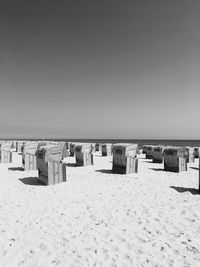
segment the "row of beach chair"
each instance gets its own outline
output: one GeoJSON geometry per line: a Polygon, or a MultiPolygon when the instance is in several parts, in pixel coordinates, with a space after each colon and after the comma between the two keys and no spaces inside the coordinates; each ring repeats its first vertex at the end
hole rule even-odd
{"type": "Polygon", "coordinates": [[[143,151],[141,152],[146,155],[146,159],[152,159],[152,162],[157,163],[164,163],[164,170],[178,172],[187,171],[187,163],[193,163],[195,158],[199,158],[199,148],[185,147],[165,146],[159,145],[161,146],[148,145],[144,145],[143,147],[143,151]]]}
{"type": "MultiPolygon", "coordinates": [[[[22,168],[27,171],[32,170],[38,170],[38,179],[42,182],[48,185],[62,182],[66,180],[66,163],[62,161],[66,156],[71,156],[74,154],[77,166],[85,166],[94,164],[93,158],[93,154],[95,150],[95,146],[91,144],[86,143],[82,143],[70,144],[64,142],[62,143],[58,143],[46,142],[42,141],[40,142],[24,142],[22,145],[20,142],[20,149],[16,146],[16,151],[21,151],[17,153],[22,154],[22,168]],[[73,148],[73,151],[70,150],[73,148]]],[[[139,153],[139,149],[137,144],[120,143],[112,146],[109,144],[101,145],[102,151],[106,148],[107,152],[106,155],[111,155],[113,155],[113,165],[112,169],[113,173],[119,173],[123,174],[136,173],[138,170],[138,160],[137,156],[139,153]]],[[[12,163],[12,157],[11,142],[3,142],[1,145],[1,163],[12,163]]],[[[106,156],[103,152],[102,152],[102,156],[106,156]]]]}
{"type": "MultiPolygon", "coordinates": [[[[0,155],[1,163],[12,163],[12,152],[15,151],[22,155],[22,168],[25,170],[38,170],[39,175],[38,180],[47,184],[55,184],[66,180],[66,165],[63,161],[64,158],[70,156],[74,156],[76,161],[76,166],[86,166],[94,164],[93,152],[101,152],[102,156],[113,156],[113,161],[112,172],[115,173],[127,174],[132,173],[137,173],[138,169],[138,159],[137,155],[140,153],[138,144],[118,143],[120,144],[101,144],[79,143],[56,142],[44,141],[37,142],[13,141],[1,142],[0,141],[1,151],[0,155]]],[[[180,172],[187,171],[187,163],[194,162],[194,158],[199,157],[199,148],[183,147],[177,147],[145,145],[142,148],[142,153],[146,155],[146,159],[151,159],[155,163],[164,163],[164,171],[180,172]]]]}

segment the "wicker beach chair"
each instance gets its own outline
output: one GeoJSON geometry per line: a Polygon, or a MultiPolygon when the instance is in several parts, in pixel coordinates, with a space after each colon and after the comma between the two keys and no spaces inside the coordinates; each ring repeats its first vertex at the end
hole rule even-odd
{"type": "Polygon", "coordinates": [[[47,185],[51,185],[63,182],[67,181],[66,180],[66,164],[62,162],[63,156],[63,146],[59,145],[48,144],[48,145],[38,148],[36,152],[36,157],[38,169],[38,177],[39,181],[47,185]]]}

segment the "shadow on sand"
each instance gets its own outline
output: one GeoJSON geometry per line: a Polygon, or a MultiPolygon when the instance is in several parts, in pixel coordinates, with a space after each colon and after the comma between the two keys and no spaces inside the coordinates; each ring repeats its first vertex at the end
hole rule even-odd
{"type": "Polygon", "coordinates": [[[191,169],[198,170],[199,172],[199,168],[195,167],[190,167],[191,169]]]}
{"type": "Polygon", "coordinates": [[[11,167],[9,168],[8,169],[8,170],[15,171],[24,171],[24,168],[20,167],[11,167]]]}
{"type": "Polygon", "coordinates": [[[113,174],[112,170],[102,169],[100,170],[96,170],[96,172],[104,173],[107,174],[113,174]]]}
{"type": "Polygon", "coordinates": [[[79,166],[75,164],[77,163],[66,163],[66,166],[71,167],[82,167],[84,166],[79,166]]]}
{"type": "Polygon", "coordinates": [[[166,172],[164,169],[160,168],[148,168],[155,171],[159,171],[166,172]]]}
{"type": "Polygon", "coordinates": [[[42,186],[46,186],[46,185],[40,182],[37,177],[28,177],[24,178],[20,178],[19,180],[24,184],[29,185],[42,186]]]}
{"type": "Polygon", "coordinates": [[[171,186],[169,187],[175,190],[180,193],[189,192],[194,195],[199,194],[200,194],[199,190],[194,188],[187,188],[181,187],[171,186]]]}

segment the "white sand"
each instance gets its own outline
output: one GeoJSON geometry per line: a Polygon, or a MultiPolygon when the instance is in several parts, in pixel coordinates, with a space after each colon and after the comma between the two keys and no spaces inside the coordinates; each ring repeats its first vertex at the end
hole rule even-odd
{"type": "MultiPolygon", "coordinates": [[[[44,266],[61,266],[65,267],[72,266],[153,266],[200,266],[200,195],[196,194],[198,186],[198,160],[189,165],[188,172],[177,174],[162,171],[163,165],[150,163],[151,160],[139,159],[139,174],[123,175],[110,174],[112,157],[105,157],[95,156],[95,165],[86,167],[67,167],[67,182],[51,186],[37,185],[37,179],[28,177],[37,177],[37,172],[29,172],[17,170],[7,170],[11,167],[21,167],[21,157],[14,152],[14,160],[12,164],[0,164],[0,266],[4,267],[27,266],[35,267],[44,266]],[[184,188],[192,188],[189,192],[184,188]],[[19,180],[24,178],[24,183],[19,180]],[[178,189],[171,188],[173,186],[178,189]]],[[[69,158],[70,162],[74,162],[74,158],[69,158]]]]}

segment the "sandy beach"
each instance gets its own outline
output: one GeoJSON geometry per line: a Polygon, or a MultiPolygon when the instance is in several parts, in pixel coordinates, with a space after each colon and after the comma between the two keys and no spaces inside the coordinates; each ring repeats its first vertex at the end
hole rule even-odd
{"type": "Polygon", "coordinates": [[[67,182],[51,186],[44,186],[37,182],[37,171],[21,171],[21,156],[13,152],[13,163],[7,164],[0,164],[0,267],[12,266],[27,267],[60,266],[64,267],[104,266],[200,266],[200,196],[198,192],[198,159],[193,163],[188,164],[188,171],[183,173],[163,172],[163,164],[152,163],[151,160],[144,159],[144,155],[139,155],[139,170],[137,174],[121,175],[111,173],[112,163],[112,157],[102,157],[96,152],[93,166],[79,167],[74,166],[75,158],[65,158],[67,165],[67,182]]]}

